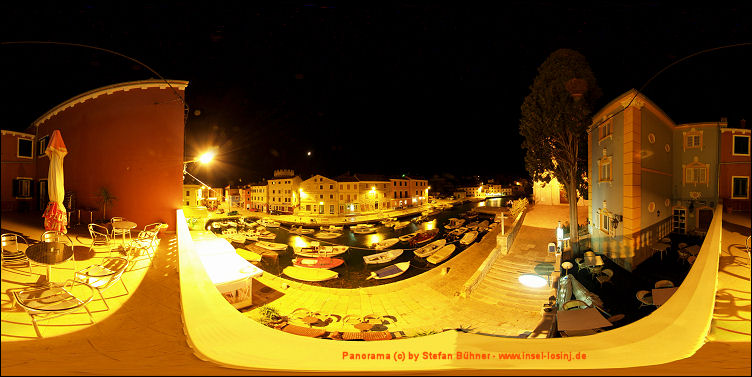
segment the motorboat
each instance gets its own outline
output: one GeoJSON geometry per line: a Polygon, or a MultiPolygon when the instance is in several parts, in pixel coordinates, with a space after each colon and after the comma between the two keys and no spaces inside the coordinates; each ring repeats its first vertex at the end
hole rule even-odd
{"type": "Polygon", "coordinates": [[[341,246],[337,245],[331,246],[327,245],[323,246],[319,245],[317,246],[292,247],[295,254],[306,257],[330,257],[342,254],[346,252],[350,248],[347,246],[341,246]]]}
{"type": "Polygon", "coordinates": [[[391,261],[402,255],[403,251],[402,249],[393,249],[382,252],[365,256],[363,256],[364,262],[366,264],[377,264],[386,263],[391,261]]]}
{"type": "Polygon", "coordinates": [[[465,227],[460,227],[455,229],[454,229],[448,233],[446,238],[451,240],[455,240],[461,237],[468,229],[465,227]]]}
{"type": "Polygon", "coordinates": [[[313,236],[317,238],[324,239],[331,239],[336,238],[342,235],[343,234],[338,232],[320,231],[322,232],[315,233],[313,236]]]}
{"type": "Polygon", "coordinates": [[[463,245],[468,245],[475,241],[478,235],[478,231],[474,230],[470,230],[472,231],[469,231],[463,236],[459,242],[463,245]]]}
{"type": "Polygon", "coordinates": [[[263,226],[268,228],[272,228],[279,227],[280,223],[274,220],[266,218],[257,221],[257,223],[263,226]]]}
{"type": "Polygon", "coordinates": [[[425,257],[429,256],[435,252],[446,244],[446,239],[439,239],[428,244],[422,247],[415,250],[414,255],[418,257],[425,257]]]}
{"type": "Polygon", "coordinates": [[[263,248],[274,251],[279,251],[286,250],[288,245],[287,244],[271,242],[263,241],[258,241],[254,244],[256,245],[263,248]]]}
{"type": "Polygon", "coordinates": [[[353,233],[360,234],[367,234],[376,232],[376,227],[371,224],[357,224],[359,225],[351,226],[350,229],[353,233]]]}
{"type": "Polygon", "coordinates": [[[449,218],[449,223],[444,226],[445,228],[449,230],[458,228],[464,224],[465,223],[465,219],[453,218],[449,218]]]}
{"type": "Polygon", "coordinates": [[[396,244],[400,240],[397,238],[390,238],[375,243],[371,245],[372,247],[376,249],[381,250],[388,248],[396,244]]]}
{"type": "Polygon", "coordinates": [[[315,230],[310,228],[304,228],[302,225],[298,226],[293,225],[290,229],[290,233],[299,234],[310,234],[315,232],[315,230]]]}
{"type": "Polygon", "coordinates": [[[442,262],[452,255],[456,248],[456,245],[452,244],[447,244],[426,258],[427,262],[434,264],[437,264],[442,262]]]}
{"type": "Polygon", "coordinates": [[[398,230],[403,228],[407,226],[412,222],[408,221],[400,221],[393,224],[394,230],[398,230]]]}
{"type": "Polygon", "coordinates": [[[430,241],[436,237],[439,233],[439,229],[432,229],[430,230],[419,231],[417,235],[410,241],[411,245],[415,245],[423,243],[430,241]]]}
{"type": "Polygon", "coordinates": [[[328,269],[335,268],[343,264],[344,260],[339,258],[325,257],[298,257],[293,259],[292,263],[296,266],[308,268],[319,268],[328,269]]]}
{"type": "Polygon", "coordinates": [[[403,235],[398,237],[399,240],[403,242],[408,242],[414,238],[417,235],[418,231],[403,235]]]}

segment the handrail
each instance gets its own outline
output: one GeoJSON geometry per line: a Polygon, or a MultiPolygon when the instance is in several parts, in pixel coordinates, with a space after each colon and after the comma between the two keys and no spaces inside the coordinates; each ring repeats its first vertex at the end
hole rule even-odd
{"type": "Polygon", "coordinates": [[[365,371],[369,372],[396,371],[476,369],[573,369],[625,368],[666,363],[691,356],[702,346],[709,331],[714,308],[720,250],[722,205],[719,204],[697,259],[686,278],[671,298],[647,317],[619,328],[588,336],[561,338],[522,339],[493,337],[469,333],[448,331],[437,334],[393,341],[353,342],[316,339],[287,334],[267,327],[247,318],[227,303],[214,287],[195,253],[182,210],[177,210],[181,300],[184,328],[188,342],[198,357],[228,367],[242,369],[296,371],[365,371]],[[578,353],[587,355],[587,359],[574,359],[578,353]],[[458,359],[457,355],[474,357],[458,359]],[[560,357],[552,360],[552,354],[560,357]],[[418,360],[410,359],[413,354],[418,360]]]}

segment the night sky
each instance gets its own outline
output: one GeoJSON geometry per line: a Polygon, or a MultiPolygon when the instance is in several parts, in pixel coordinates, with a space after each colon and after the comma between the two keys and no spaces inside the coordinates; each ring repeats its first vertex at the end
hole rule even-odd
{"type": "MultiPolygon", "coordinates": [[[[26,6],[4,4],[0,10],[0,41],[53,41],[85,44],[113,50],[146,64],[165,78],[190,81],[185,96],[191,112],[186,125],[186,159],[213,145],[220,149],[212,169],[198,168],[194,173],[208,184],[248,183],[272,176],[273,169],[293,169],[305,179],[315,172],[332,177],[346,172],[431,177],[435,175],[526,176],[518,129],[521,105],[543,61],[558,48],[572,48],[586,56],[604,94],[596,110],[631,88],[640,89],[651,77],[674,62],[698,51],[752,41],[752,2],[670,6],[657,1],[603,2],[584,8],[557,1],[483,2],[332,2],[296,1],[266,2],[177,2],[148,5],[128,1],[117,6],[91,1],[51,7],[33,3],[26,6]]],[[[113,83],[153,78],[152,72],[122,57],[78,47],[30,44],[0,45],[0,86],[2,90],[2,129],[21,131],[50,108],[82,92],[113,83]]],[[[730,126],[752,117],[752,46],[721,49],[695,56],[665,70],[642,91],[677,123],[715,121],[727,116],[730,126]]]]}

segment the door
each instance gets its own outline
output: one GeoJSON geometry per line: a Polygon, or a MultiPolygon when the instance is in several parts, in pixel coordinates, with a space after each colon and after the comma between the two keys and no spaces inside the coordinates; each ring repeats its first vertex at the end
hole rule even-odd
{"type": "Polygon", "coordinates": [[[708,229],[713,217],[713,210],[709,208],[698,209],[698,226],[697,224],[698,229],[705,231],[708,229]]]}

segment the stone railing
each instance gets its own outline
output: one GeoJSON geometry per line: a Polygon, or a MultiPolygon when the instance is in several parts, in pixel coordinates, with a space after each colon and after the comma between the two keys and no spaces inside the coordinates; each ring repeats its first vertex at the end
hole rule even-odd
{"type": "Polygon", "coordinates": [[[493,264],[500,255],[506,255],[509,251],[519,230],[520,229],[527,211],[526,207],[521,209],[510,230],[504,234],[499,233],[497,236],[497,242],[496,246],[485,260],[463,286],[460,293],[460,297],[467,298],[482,280],[483,280],[493,264]]]}

